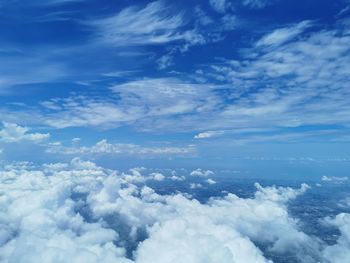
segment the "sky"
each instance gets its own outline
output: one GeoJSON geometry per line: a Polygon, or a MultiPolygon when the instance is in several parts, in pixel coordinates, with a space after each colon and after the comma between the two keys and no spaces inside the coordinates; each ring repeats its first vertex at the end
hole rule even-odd
{"type": "Polygon", "coordinates": [[[270,263],[274,262],[329,263],[350,262],[350,175],[350,0],[155,0],[0,0],[0,262],[175,263],[270,263]]]}
{"type": "Polygon", "coordinates": [[[191,169],[201,168],[243,177],[296,178],[319,178],[323,176],[345,176],[350,166],[350,2],[346,0],[209,0],[149,1],[47,0],[0,0],[0,161],[5,162],[24,160],[39,163],[68,161],[77,157],[110,167],[186,168],[191,169]]]}

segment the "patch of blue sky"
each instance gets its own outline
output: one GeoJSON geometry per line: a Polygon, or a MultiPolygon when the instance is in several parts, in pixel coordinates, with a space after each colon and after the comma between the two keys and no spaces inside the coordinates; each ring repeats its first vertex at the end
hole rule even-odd
{"type": "MultiPolygon", "coordinates": [[[[297,144],[310,158],[319,155],[319,147],[331,158],[348,154],[340,145],[349,142],[348,127],[350,113],[349,104],[349,78],[350,52],[348,42],[349,7],[347,1],[265,1],[259,0],[229,1],[139,1],[132,3],[128,1],[52,0],[44,3],[39,1],[5,1],[1,4],[0,51],[0,121],[30,128],[29,132],[50,133],[50,139],[40,146],[43,154],[55,143],[61,143],[64,151],[95,151],[97,143],[105,140],[110,156],[103,155],[100,159],[122,158],[117,153],[124,144],[127,154],[165,152],[165,158],[182,159],[176,165],[188,165],[179,154],[184,151],[191,160],[196,159],[203,164],[219,159],[227,160],[226,155],[258,156],[260,151],[268,157],[281,154],[285,157],[303,157],[290,145],[297,144]],[[80,138],[79,146],[70,144],[74,138],[80,138]]],[[[6,156],[8,147],[3,145],[2,156],[6,156]]],[[[156,153],[154,165],[160,156],[156,153]]]]}

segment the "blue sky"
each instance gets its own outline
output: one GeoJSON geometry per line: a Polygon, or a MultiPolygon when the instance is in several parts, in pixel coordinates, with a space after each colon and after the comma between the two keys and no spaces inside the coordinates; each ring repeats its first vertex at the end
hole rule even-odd
{"type": "Polygon", "coordinates": [[[0,121],[0,157],[3,161],[26,160],[37,162],[66,161],[78,156],[113,166],[182,167],[238,170],[251,176],[294,177],[333,175],[343,175],[349,169],[350,157],[349,142],[350,102],[350,2],[345,0],[321,1],[263,0],[149,1],[117,1],[71,0],[30,1],[4,0],[0,2],[0,121]]]}

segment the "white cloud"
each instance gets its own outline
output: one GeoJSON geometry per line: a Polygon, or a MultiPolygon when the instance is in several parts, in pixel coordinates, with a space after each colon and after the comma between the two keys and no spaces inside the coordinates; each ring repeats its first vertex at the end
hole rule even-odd
{"type": "Polygon", "coordinates": [[[245,6],[247,6],[254,9],[258,9],[263,8],[270,4],[270,3],[274,1],[275,0],[242,0],[242,4],[245,6]]]}
{"type": "MultiPolygon", "coordinates": [[[[237,61],[218,60],[195,76],[181,76],[176,78],[135,79],[113,86],[111,95],[100,97],[91,95],[75,96],[43,102],[37,110],[22,107],[22,111],[2,109],[0,113],[5,120],[14,122],[18,120],[59,128],[89,126],[108,128],[130,125],[140,130],[155,131],[209,131],[246,128],[295,127],[305,125],[334,124],[346,126],[349,122],[349,64],[349,38],[344,21],[339,21],[331,26],[322,28],[317,22],[301,21],[300,23],[275,29],[258,38],[250,47],[242,51],[237,61]],[[189,77],[210,81],[214,79],[224,85],[208,85],[180,80],[189,77]]],[[[183,14],[168,15],[169,7],[162,2],[152,2],[147,5],[126,8],[114,16],[97,21],[95,26],[99,28],[101,33],[100,37],[107,41],[130,36],[131,42],[137,43],[141,38],[144,43],[158,42],[167,43],[181,36],[185,43],[206,43],[207,37],[197,28],[187,31],[182,30],[183,14]],[[111,39],[104,39],[111,30],[111,39]],[[148,25],[138,27],[137,24],[148,25]]],[[[52,58],[57,55],[48,54],[43,58],[26,58],[24,63],[20,56],[15,62],[8,61],[1,64],[6,65],[5,74],[1,80],[5,87],[18,84],[50,81],[66,75],[66,70],[59,65],[45,66],[48,58],[52,58]],[[49,69],[43,74],[42,70],[33,74],[33,69],[49,69]]],[[[117,70],[111,70],[110,76],[120,76],[117,70]]],[[[244,1],[253,5],[261,1],[244,1]]],[[[169,58],[162,52],[165,63],[169,58]]],[[[225,16],[232,22],[234,17],[225,16]]],[[[207,23],[217,23],[206,19],[207,23]]],[[[220,4],[228,1],[215,1],[220,4]]],[[[201,14],[202,18],[208,14],[201,14]]],[[[54,54],[61,53],[55,50],[54,54]]]]}
{"type": "Polygon", "coordinates": [[[156,44],[160,44],[184,39],[183,33],[177,31],[185,24],[182,14],[172,14],[169,7],[162,1],[154,1],[147,4],[143,9],[136,6],[125,8],[116,15],[102,19],[86,23],[97,28],[97,32],[99,40],[100,41],[118,46],[122,46],[156,44]]]}
{"type": "Polygon", "coordinates": [[[209,0],[210,5],[212,6],[214,10],[220,13],[225,13],[227,9],[231,7],[232,5],[233,4],[229,2],[231,1],[225,0],[209,0]]]}
{"type": "Polygon", "coordinates": [[[348,88],[349,84],[348,71],[350,64],[349,47],[346,43],[350,41],[346,28],[339,22],[335,24],[333,29],[319,29],[307,20],[292,26],[287,26],[268,33],[253,44],[252,48],[244,51],[241,59],[211,66],[212,72],[199,72],[201,77],[210,76],[222,82],[235,86],[236,90],[231,91],[229,96],[236,102],[227,106],[212,123],[211,127],[223,128],[223,125],[242,128],[255,127],[293,127],[305,125],[335,124],[347,125],[350,109],[348,103],[349,97],[348,88]],[[305,60],[311,63],[304,64],[305,60]]]}
{"type": "Polygon", "coordinates": [[[190,189],[196,189],[203,188],[203,185],[199,183],[190,183],[190,189]]]}
{"type": "Polygon", "coordinates": [[[171,175],[170,179],[173,181],[182,181],[186,180],[186,177],[182,175],[177,175],[177,172],[174,170],[171,171],[171,175]]]}
{"type": "Polygon", "coordinates": [[[300,260],[325,259],[335,262],[345,262],[349,257],[348,231],[350,225],[347,214],[338,215],[335,219],[326,219],[327,222],[339,228],[342,234],[336,245],[322,247],[319,240],[308,236],[298,229],[298,222],[288,214],[287,203],[306,191],[308,186],[304,185],[299,189],[276,187],[263,187],[258,184],[255,196],[251,198],[241,198],[231,193],[222,198],[212,198],[206,203],[202,203],[183,194],[159,195],[152,189],[143,185],[137,186],[126,181],[127,175],[143,177],[144,168],[135,168],[124,174],[99,167],[91,162],[75,159],[69,164],[49,164],[43,169],[30,166],[26,169],[13,167],[9,170],[0,170],[0,257],[1,261],[51,262],[61,262],[68,259],[72,262],[101,262],[142,263],[155,262],[200,263],[206,260],[210,262],[272,262],[265,258],[257,244],[263,244],[271,253],[294,255],[300,260]],[[128,259],[126,251],[131,248],[134,256],[128,259]]]}
{"type": "Polygon", "coordinates": [[[194,146],[176,147],[165,146],[149,147],[134,144],[118,143],[110,143],[104,139],[91,146],[80,146],[78,145],[64,146],[60,144],[48,144],[45,152],[53,154],[73,155],[84,156],[107,155],[137,155],[141,157],[149,158],[163,156],[190,156],[196,154],[196,149],[194,146]]]}
{"type": "Polygon", "coordinates": [[[192,171],[190,174],[192,176],[206,177],[212,175],[214,175],[214,172],[209,170],[203,170],[199,168],[197,169],[192,171]]]}
{"type": "Polygon", "coordinates": [[[207,132],[203,132],[198,134],[194,136],[194,139],[204,139],[214,137],[216,137],[224,134],[224,131],[205,131],[207,132]]]}
{"type": "Polygon", "coordinates": [[[292,200],[296,198],[297,196],[302,194],[307,191],[310,187],[306,184],[302,184],[300,189],[296,190],[292,188],[288,187],[262,187],[259,183],[255,183],[255,187],[259,190],[255,194],[256,199],[269,200],[276,202],[280,202],[284,203],[288,201],[288,200],[292,200]]]}
{"type": "Polygon", "coordinates": [[[209,94],[213,87],[206,85],[197,84],[184,82],[176,78],[159,78],[157,79],[150,79],[138,80],[118,85],[116,85],[110,89],[122,97],[124,103],[136,104],[149,108],[147,116],[168,115],[204,111],[216,103],[215,98],[209,94]],[[208,94],[211,98],[207,98],[208,94]]]}
{"type": "Polygon", "coordinates": [[[41,142],[48,139],[50,136],[49,132],[45,134],[41,133],[29,133],[30,129],[26,127],[22,127],[18,125],[13,123],[3,122],[3,128],[0,132],[0,142],[10,143],[17,142],[28,141],[36,143],[41,142]]]}
{"type": "Polygon", "coordinates": [[[175,63],[173,63],[173,57],[169,54],[165,54],[167,55],[164,55],[157,60],[158,65],[159,69],[163,69],[167,68],[175,63]]]}
{"type": "Polygon", "coordinates": [[[226,0],[209,0],[210,5],[211,5],[214,10],[220,13],[224,13],[231,10],[234,10],[237,5],[240,5],[254,9],[258,9],[263,8],[270,4],[270,3],[275,0],[242,0],[238,1],[226,0]]]}
{"type": "Polygon", "coordinates": [[[216,181],[212,179],[211,180],[210,178],[206,180],[207,183],[211,185],[216,184],[216,181]]]}
{"type": "Polygon", "coordinates": [[[183,181],[187,179],[183,176],[172,175],[170,178],[171,180],[176,181],[183,181]]]}
{"type": "Polygon", "coordinates": [[[236,16],[234,15],[226,14],[221,18],[222,26],[222,30],[225,31],[230,31],[236,29],[238,22],[238,20],[236,16]]]}
{"type": "Polygon", "coordinates": [[[343,182],[348,180],[349,179],[348,177],[344,177],[330,176],[322,176],[321,180],[323,181],[330,182],[343,182]]]}
{"type": "MultiPolygon", "coordinates": [[[[14,118],[21,120],[33,119],[38,124],[43,124],[59,128],[88,126],[110,128],[128,125],[142,131],[158,132],[171,131],[206,131],[196,135],[196,138],[212,136],[214,131],[222,131],[253,129],[262,130],[309,125],[338,125],[345,126],[349,123],[350,109],[348,101],[350,96],[348,91],[350,60],[348,43],[350,40],[344,25],[339,22],[332,28],[321,28],[308,21],[273,30],[258,38],[248,49],[241,53],[239,60],[223,60],[196,71],[195,76],[208,84],[214,79],[223,85],[198,84],[192,81],[184,81],[185,77],[181,75],[177,77],[138,79],[114,85],[108,98],[88,95],[54,99],[42,103],[42,107],[36,112],[1,112],[5,119],[14,118]],[[36,118],[29,118],[32,114],[36,118]],[[305,65],[304,61],[310,61],[305,65]]],[[[268,134],[263,138],[255,137],[254,140],[277,139],[282,141],[291,138],[302,140],[305,136],[318,138],[326,133],[306,132],[299,132],[291,135],[283,134],[279,136],[268,134]]],[[[339,129],[335,128],[333,133],[339,133],[339,129]]],[[[336,136],[341,141],[346,137],[336,136]]]]}
{"type": "Polygon", "coordinates": [[[126,182],[131,183],[141,183],[146,182],[148,178],[141,173],[146,169],[143,167],[137,167],[139,168],[134,168],[130,169],[127,173],[122,173],[122,177],[126,182]]]}
{"type": "Polygon", "coordinates": [[[35,169],[35,167],[33,163],[32,162],[24,161],[17,161],[13,162],[10,163],[6,164],[5,163],[4,170],[10,171],[13,170],[28,170],[35,169]]]}
{"type": "Polygon", "coordinates": [[[350,259],[350,241],[349,243],[350,237],[350,214],[342,213],[333,218],[326,218],[324,222],[330,226],[337,227],[340,231],[341,235],[336,244],[325,248],[323,254],[325,261],[330,262],[339,263],[348,262],[350,259]]]}
{"type": "MultiPolygon", "coordinates": [[[[61,79],[67,77],[68,72],[65,66],[57,59],[52,59],[53,55],[52,53],[48,52],[44,55],[39,52],[34,52],[31,50],[24,52],[19,48],[14,47],[13,49],[5,47],[12,56],[1,54],[0,55],[2,62],[0,66],[0,92],[8,93],[13,86],[20,85],[43,83],[51,83],[61,79]]],[[[1,50],[4,47],[0,47],[1,50]]]]}
{"type": "Polygon", "coordinates": [[[264,46],[279,45],[283,44],[288,41],[292,40],[312,25],[310,21],[303,21],[293,26],[277,29],[266,35],[256,43],[256,46],[264,46]]]}
{"type": "MultiPolygon", "coordinates": [[[[349,48],[347,44],[350,40],[345,27],[340,22],[332,28],[322,29],[307,20],[300,23],[273,30],[258,38],[248,49],[241,53],[239,60],[224,60],[197,71],[195,76],[208,83],[214,79],[223,85],[197,84],[192,81],[184,81],[184,76],[161,78],[138,79],[114,85],[108,98],[88,95],[54,99],[44,102],[39,110],[45,113],[2,113],[7,118],[14,116],[19,119],[30,119],[28,115],[36,115],[34,119],[40,123],[59,128],[89,126],[106,128],[130,125],[139,130],[146,131],[206,131],[196,135],[196,138],[212,136],[218,131],[225,131],[247,129],[273,129],[277,127],[296,127],[306,125],[347,125],[350,120],[349,94],[348,90],[350,61],[349,48]],[[304,61],[310,61],[305,65],[304,61]]],[[[321,134],[309,133],[311,137],[323,136],[321,134]]],[[[302,140],[303,136],[300,131],[298,135],[302,140]]],[[[281,134],[281,141],[285,134],[281,134]]]]}
{"type": "Polygon", "coordinates": [[[150,123],[157,119],[166,119],[183,114],[196,114],[210,111],[219,101],[217,95],[210,93],[214,86],[186,82],[176,78],[159,78],[157,79],[148,79],[136,80],[116,85],[110,88],[113,93],[108,98],[104,97],[83,96],[82,95],[59,99],[59,98],[46,101],[41,103],[42,111],[45,111],[45,115],[40,116],[38,119],[47,125],[59,128],[83,126],[116,127],[128,124],[133,124],[145,128],[151,127],[150,123]]]}
{"type": "Polygon", "coordinates": [[[77,144],[80,143],[81,139],[82,138],[76,138],[78,137],[74,138],[73,137],[72,142],[73,144],[77,144]]]}
{"type": "Polygon", "coordinates": [[[151,173],[150,176],[152,176],[153,179],[157,181],[162,181],[166,178],[165,177],[163,174],[156,172],[158,173],[151,173]]]}
{"type": "Polygon", "coordinates": [[[347,197],[345,198],[340,201],[338,205],[340,206],[338,207],[346,208],[350,208],[350,197],[347,197]]]}
{"type": "Polygon", "coordinates": [[[48,125],[58,128],[86,126],[102,126],[107,127],[114,126],[118,126],[122,123],[130,123],[144,116],[144,110],[142,107],[129,105],[129,107],[121,107],[124,105],[118,105],[115,100],[111,99],[99,98],[84,96],[83,95],[59,99],[55,99],[48,101],[42,103],[43,108],[48,111],[45,115],[41,116],[41,119],[48,125]]]}

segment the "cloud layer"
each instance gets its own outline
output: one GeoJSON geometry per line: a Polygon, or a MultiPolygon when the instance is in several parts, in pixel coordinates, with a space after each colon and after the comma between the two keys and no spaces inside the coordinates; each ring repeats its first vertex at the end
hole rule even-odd
{"type": "MultiPolygon", "coordinates": [[[[181,193],[170,195],[159,195],[151,188],[141,183],[130,183],[130,178],[135,177],[143,178],[142,169],[137,169],[125,174],[99,167],[93,163],[75,158],[69,163],[46,164],[40,168],[24,163],[19,163],[3,167],[1,172],[0,195],[1,208],[0,213],[0,252],[2,262],[35,262],[39,260],[47,262],[64,262],[68,259],[72,262],[170,262],[192,263],[209,262],[270,262],[259,247],[262,243],[270,252],[280,254],[291,253],[302,262],[326,261],[335,256],[338,262],[349,258],[347,238],[349,227],[348,214],[342,214],[333,219],[326,219],[327,222],[340,228],[342,235],[337,244],[323,249],[322,242],[298,230],[298,221],[290,217],[287,211],[287,203],[308,189],[308,185],[302,185],[300,189],[276,187],[263,187],[256,183],[256,195],[251,198],[241,198],[232,193],[222,198],[212,198],[206,203],[201,203],[181,193]]],[[[163,180],[164,176],[158,172],[150,175],[153,180],[163,180]]]]}

